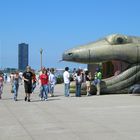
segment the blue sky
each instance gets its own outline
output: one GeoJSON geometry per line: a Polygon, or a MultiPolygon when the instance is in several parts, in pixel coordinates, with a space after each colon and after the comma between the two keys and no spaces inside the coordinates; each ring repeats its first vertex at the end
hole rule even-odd
{"type": "Polygon", "coordinates": [[[131,35],[140,36],[140,0],[0,0],[0,67],[18,67],[18,44],[24,42],[29,44],[29,50],[30,56],[29,63],[33,68],[38,69],[40,66],[40,48],[43,48],[43,65],[47,67],[53,67],[62,68],[66,66],[75,67],[84,67],[87,65],[76,64],[78,63],[62,62],[58,62],[61,58],[63,52],[68,49],[94,41],[105,36],[113,33],[117,33],[131,35]]]}

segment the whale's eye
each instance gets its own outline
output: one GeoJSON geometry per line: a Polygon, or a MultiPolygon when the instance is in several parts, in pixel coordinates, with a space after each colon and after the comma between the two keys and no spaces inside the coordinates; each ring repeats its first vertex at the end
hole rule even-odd
{"type": "Polygon", "coordinates": [[[131,43],[132,42],[131,38],[128,37],[124,35],[114,34],[116,35],[111,35],[107,37],[107,41],[112,45],[116,45],[123,44],[131,43]]]}
{"type": "Polygon", "coordinates": [[[114,37],[112,41],[114,42],[112,42],[114,45],[125,44],[127,43],[127,38],[124,36],[117,36],[119,35],[115,36],[114,37]]]}

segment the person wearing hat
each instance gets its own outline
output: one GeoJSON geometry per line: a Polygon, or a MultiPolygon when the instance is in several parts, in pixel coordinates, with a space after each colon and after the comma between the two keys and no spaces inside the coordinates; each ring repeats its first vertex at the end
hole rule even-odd
{"type": "Polygon", "coordinates": [[[33,73],[31,72],[31,68],[32,67],[28,66],[27,65],[26,70],[23,74],[24,85],[25,91],[25,101],[29,100],[27,101],[30,102],[30,95],[32,92],[32,81],[33,73]]]}

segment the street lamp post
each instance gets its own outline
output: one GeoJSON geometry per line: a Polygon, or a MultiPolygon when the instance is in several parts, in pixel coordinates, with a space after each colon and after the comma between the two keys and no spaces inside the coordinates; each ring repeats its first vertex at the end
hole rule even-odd
{"type": "Polygon", "coordinates": [[[40,52],[40,56],[41,68],[42,70],[42,57],[43,49],[41,47],[40,52]]]}

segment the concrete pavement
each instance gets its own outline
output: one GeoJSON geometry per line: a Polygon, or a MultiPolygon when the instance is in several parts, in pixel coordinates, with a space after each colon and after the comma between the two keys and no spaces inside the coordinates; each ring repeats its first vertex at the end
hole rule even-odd
{"type": "Polygon", "coordinates": [[[63,97],[63,85],[56,85],[55,90],[55,97],[49,97],[49,101],[40,101],[38,96],[39,88],[35,89],[35,94],[32,93],[31,102],[24,102],[24,91],[23,86],[20,86],[19,91],[18,102],[13,101],[12,96],[14,96],[10,92],[10,86],[8,83],[4,88],[3,98],[0,102],[0,140],[140,140],[140,96],[136,95],[123,94],[115,95],[91,96],[89,97],[83,96],[79,98],[77,97],[63,97]]]}

